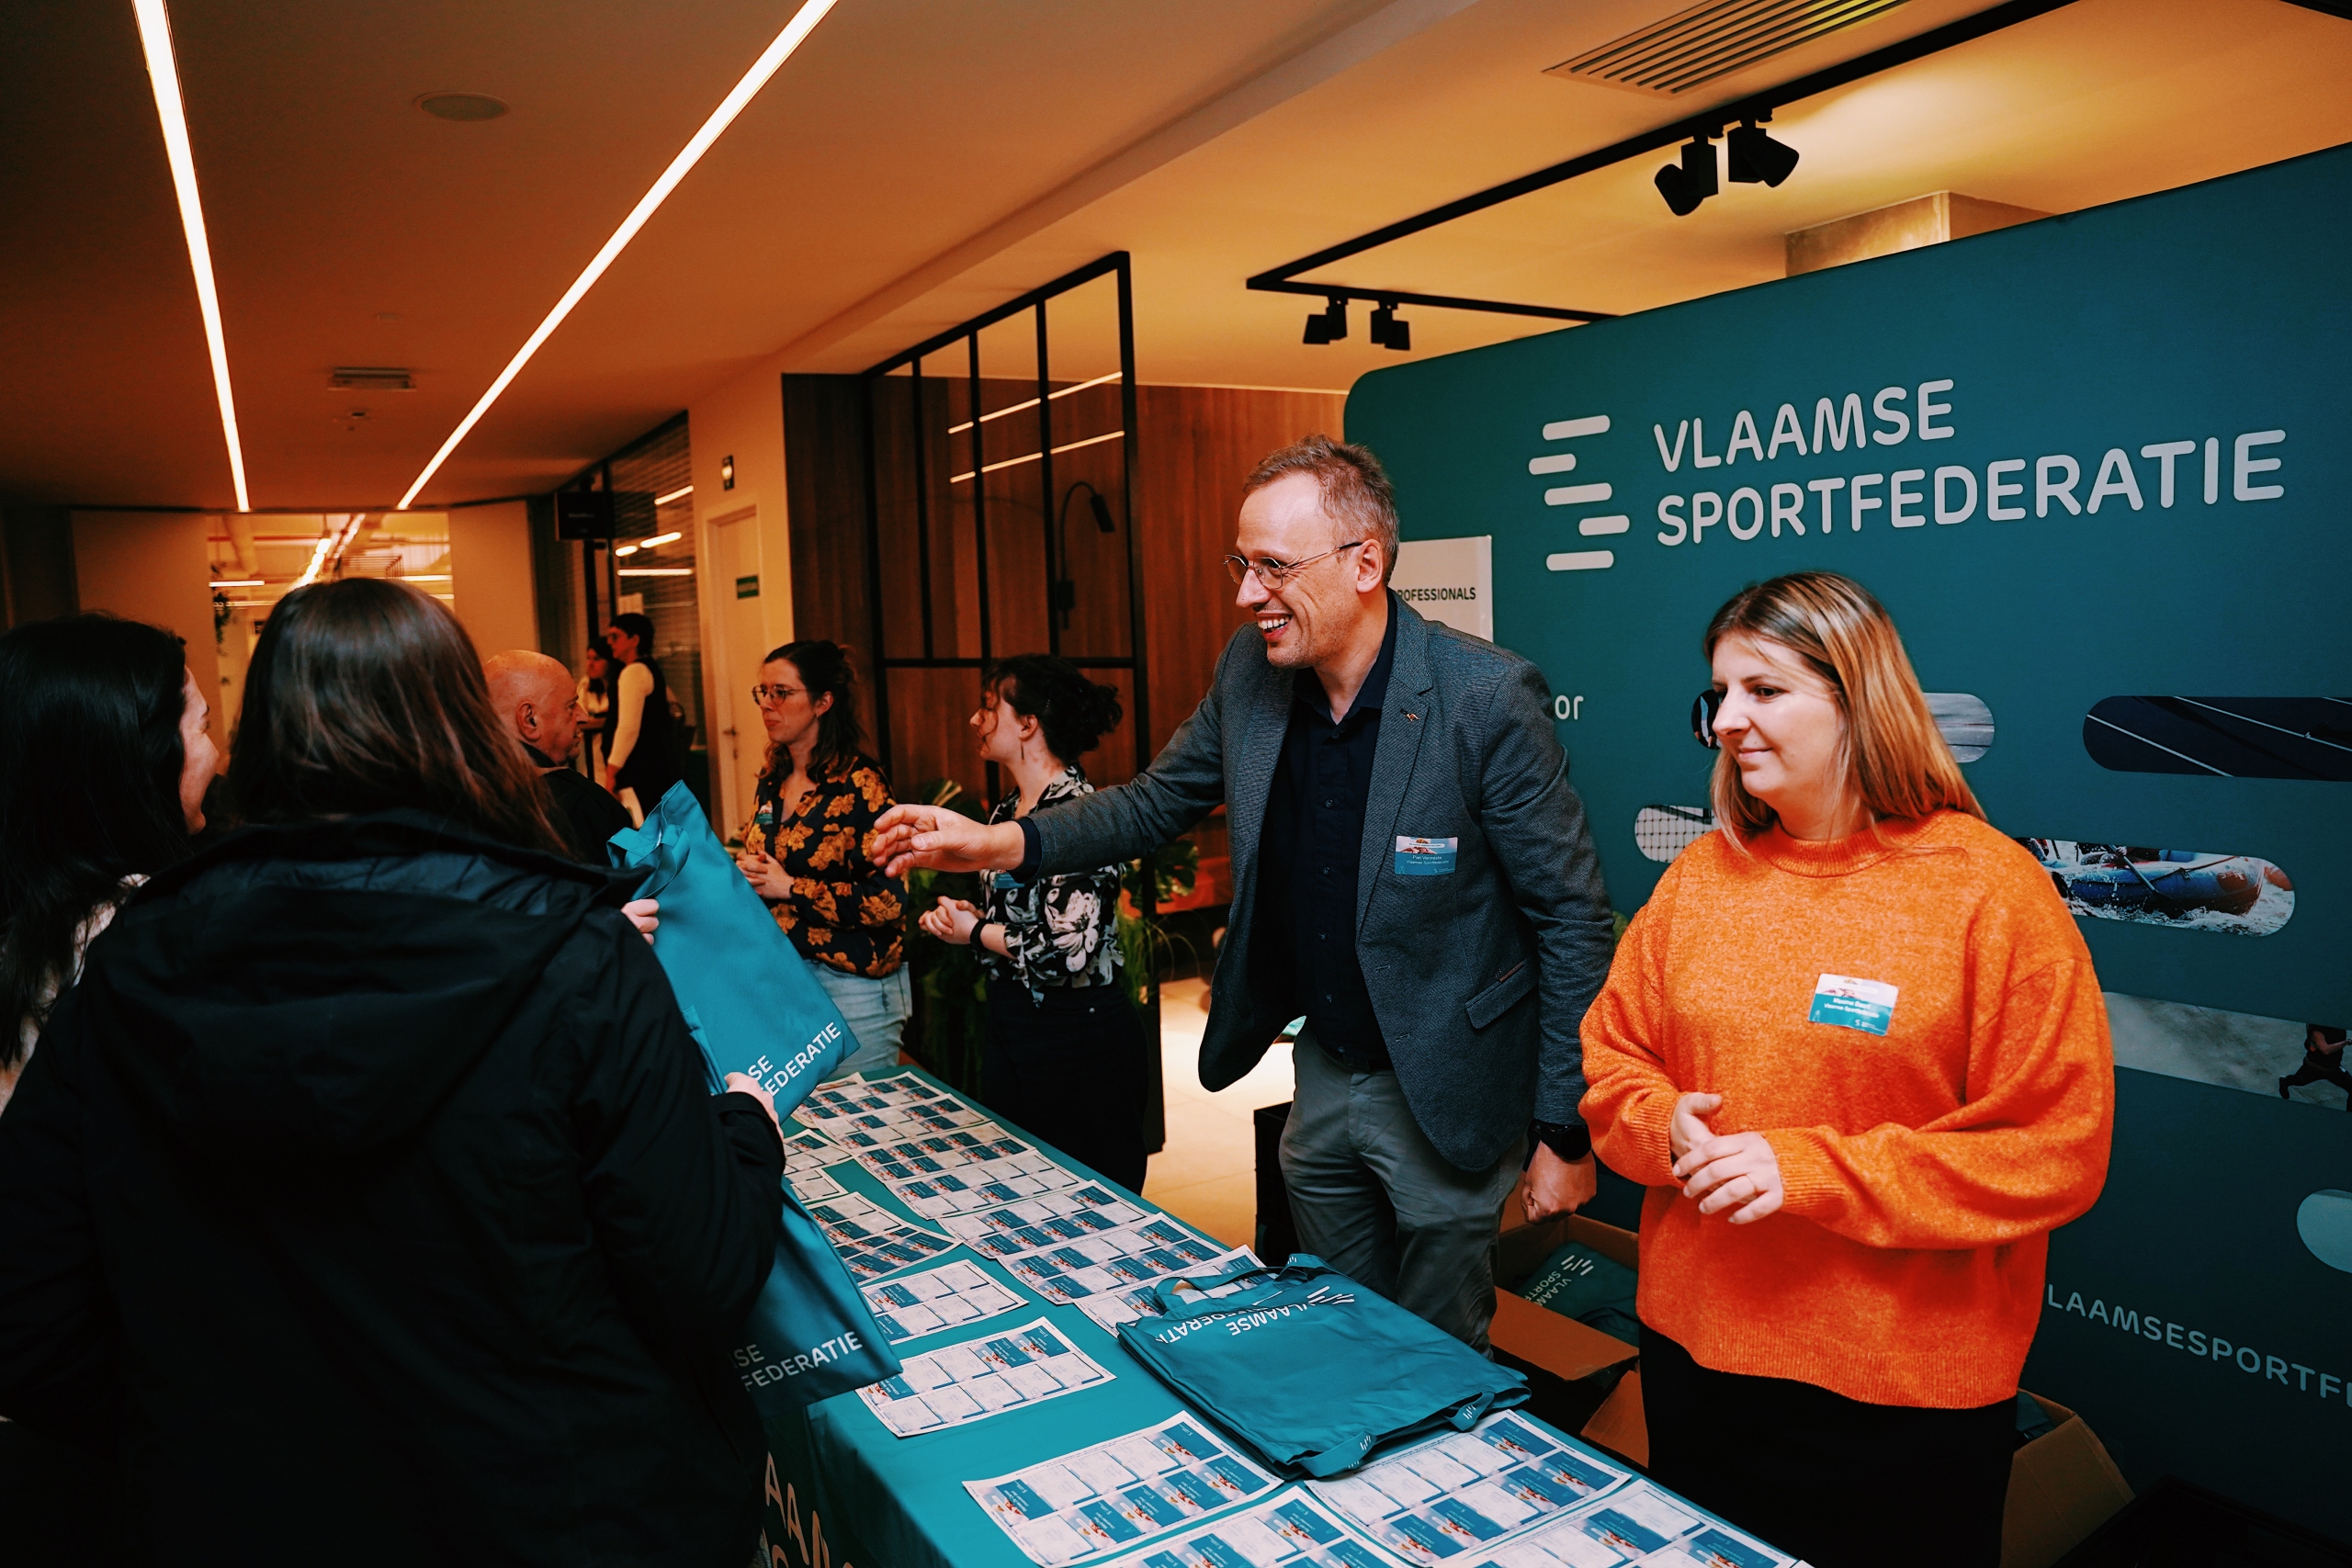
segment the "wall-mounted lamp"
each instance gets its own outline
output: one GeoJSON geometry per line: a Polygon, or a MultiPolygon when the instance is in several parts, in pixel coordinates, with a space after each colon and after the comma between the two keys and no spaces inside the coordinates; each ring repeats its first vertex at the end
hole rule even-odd
{"type": "Polygon", "coordinates": [[[1068,576],[1069,558],[1067,538],[1067,514],[1069,503],[1081,490],[1089,492],[1089,506],[1099,533],[1109,535],[1115,532],[1115,524],[1108,499],[1091,481],[1081,480],[1074,482],[1064,494],[1057,516],[1057,563],[1063,575],[1050,586],[1049,608],[1060,616],[1062,628],[1067,631],[1077,597],[1077,583],[1068,576]]]}
{"type": "Polygon", "coordinates": [[[722,490],[730,491],[735,487],[735,469],[734,459],[730,454],[723,457],[719,469],[722,485],[722,490]]]}

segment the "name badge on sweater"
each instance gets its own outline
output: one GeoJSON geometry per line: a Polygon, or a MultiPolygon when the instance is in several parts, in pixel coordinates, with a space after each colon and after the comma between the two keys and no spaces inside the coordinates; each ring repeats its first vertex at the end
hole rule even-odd
{"type": "Polygon", "coordinates": [[[1449,874],[1454,871],[1459,840],[1453,837],[1441,838],[1410,837],[1399,835],[1396,840],[1394,869],[1398,875],[1419,876],[1449,874]]]}
{"type": "Polygon", "coordinates": [[[1826,974],[1820,976],[1809,1011],[1810,1021],[1857,1030],[1881,1037],[1887,1033],[1899,988],[1884,982],[1826,974]]]}

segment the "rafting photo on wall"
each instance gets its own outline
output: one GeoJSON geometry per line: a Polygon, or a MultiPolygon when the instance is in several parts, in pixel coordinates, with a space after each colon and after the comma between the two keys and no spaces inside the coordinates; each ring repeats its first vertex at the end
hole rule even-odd
{"type": "Polygon", "coordinates": [[[2060,895],[2076,915],[2247,936],[2268,936],[2282,928],[2294,913],[2294,891],[2287,874],[2268,861],[2250,856],[2031,837],[2018,840],[2047,868],[2060,895]]]}

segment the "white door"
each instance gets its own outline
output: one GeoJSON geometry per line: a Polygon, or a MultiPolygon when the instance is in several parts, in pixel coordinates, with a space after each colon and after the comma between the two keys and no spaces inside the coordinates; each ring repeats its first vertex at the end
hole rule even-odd
{"type": "Polygon", "coordinates": [[[721,837],[731,837],[750,817],[759,773],[764,761],[767,739],[750,690],[761,678],[761,662],[769,647],[766,630],[760,538],[755,507],[717,520],[710,530],[718,611],[714,618],[719,630],[721,722],[713,750],[723,798],[721,837]]]}

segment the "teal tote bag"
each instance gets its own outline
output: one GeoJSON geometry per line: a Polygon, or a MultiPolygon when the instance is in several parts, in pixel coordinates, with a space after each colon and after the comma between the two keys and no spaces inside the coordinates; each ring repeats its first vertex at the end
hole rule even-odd
{"type": "MultiPolygon", "coordinates": [[[[669,789],[641,827],[615,834],[608,847],[615,865],[652,871],[638,896],[659,899],[661,923],[653,947],[703,1054],[714,1093],[728,1072],[746,1072],[772,1091],[779,1115],[789,1112],[851,1046],[844,1021],[709,828],[694,796],[681,783],[669,789]]],[[[787,1185],[780,1192],[783,1225],[772,1269],[733,1355],[736,1371],[766,1420],[775,1420],[800,1406],[899,1374],[901,1368],[846,1269],[787,1185]]]]}
{"type": "Polygon", "coordinates": [[[1166,1315],[1125,1322],[1117,1331],[1125,1348],[1188,1403],[1216,1419],[1281,1474],[1323,1478],[1353,1469],[1381,1447],[1445,1427],[1466,1431],[1491,1411],[1521,1404],[1529,1396],[1523,1374],[1498,1366],[1453,1337],[1306,1254],[1295,1254],[1286,1266],[1199,1283],[1218,1291],[1208,1296],[1183,1280],[1163,1280],[1155,1290],[1166,1315]]]}
{"type": "Polygon", "coordinates": [[[662,907],[654,947],[691,1029],[706,1053],[715,1092],[728,1072],[741,1072],[756,1079],[773,1095],[779,1117],[787,1113],[855,1046],[844,1021],[710,828],[691,791],[682,783],[672,785],[639,828],[616,832],[607,848],[615,867],[650,872],[637,897],[657,899],[662,907]]]}

